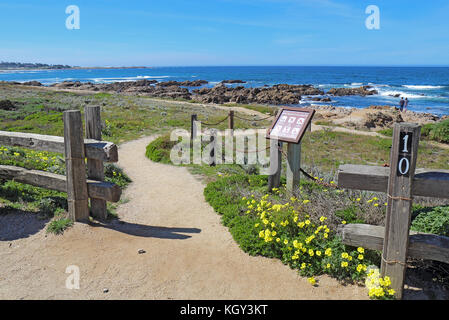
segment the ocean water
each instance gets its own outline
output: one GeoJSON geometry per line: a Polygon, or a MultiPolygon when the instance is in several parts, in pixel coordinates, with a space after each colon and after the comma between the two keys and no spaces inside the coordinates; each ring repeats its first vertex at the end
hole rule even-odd
{"type": "MultiPolygon", "coordinates": [[[[88,69],[52,70],[0,71],[0,81],[15,81],[22,82],[35,80],[47,85],[58,82],[67,81],[77,81],[97,83],[104,83],[120,81],[132,81],[144,79],[154,79],[160,81],[166,81],[173,80],[180,81],[200,79],[209,81],[206,87],[211,87],[223,80],[230,79],[239,79],[247,82],[242,86],[251,87],[258,87],[283,83],[292,84],[311,84],[326,92],[329,88],[356,87],[364,85],[370,85],[378,91],[378,95],[363,97],[356,96],[342,97],[333,97],[331,103],[312,102],[315,104],[330,104],[336,106],[362,108],[374,105],[384,105],[397,106],[400,99],[391,96],[398,94],[410,100],[408,110],[431,113],[437,115],[449,115],[449,67],[292,67],[288,66],[258,67],[253,67],[167,67],[120,69],[88,69]]],[[[304,107],[311,104],[305,96],[299,105],[304,107]]]]}

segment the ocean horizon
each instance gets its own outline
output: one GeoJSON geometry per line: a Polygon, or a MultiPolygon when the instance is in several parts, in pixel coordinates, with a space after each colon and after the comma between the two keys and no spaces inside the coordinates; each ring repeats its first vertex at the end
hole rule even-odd
{"type": "Polygon", "coordinates": [[[363,86],[369,86],[378,91],[378,94],[364,97],[354,96],[332,97],[332,102],[323,102],[311,101],[309,97],[304,97],[297,106],[324,105],[332,105],[338,107],[365,108],[374,105],[382,105],[397,106],[401,96],[410,100],[408,110],[429,113],[440,116],[449,114],[449,67],[427,66],[387,66],[383,67],[373,66],[217,66],[175,67],[119,67],[101,68],[97,67],[89,68],[30,70],[0,70],[0,81],[15,81],[19,82],[38,81],[47,86],[56,83],[66,81],[76,81],[96,83],[106,83],[144,80],[171,81],[204,80],[209,82],[202,87],[212,87],[224,80],[243,80],[244,84],[226,84],[230,86],[261,87],[284,83],[294,85],[309,84],[326,92],[332,88],[353,88],[363,86]]]}

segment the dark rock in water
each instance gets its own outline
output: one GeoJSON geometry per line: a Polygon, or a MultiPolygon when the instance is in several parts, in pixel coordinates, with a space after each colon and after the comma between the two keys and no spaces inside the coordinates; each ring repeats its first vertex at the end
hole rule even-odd
{"type": "Polygon", "coordinates": [[[311,101],[322,102],[330,102],[332,101],[329,97],[325,97],[321,98],[319,97],[315,97],[311,99],[311,101]]]}
{"type": "Polygon", "coordinates": [[[16,109],[14,104],[9,100],[0,100],[0,110],[11,111],[16,109]]]}
{"type": "Polygon", "coordinates": [[[361,86],[363,87],[355,88],[334,88],[330,89],[327,93],[328,94],[336,96],[349,96],[356,95],[363,96],[379,94],[377,90],[367,90],[371,88],[370,86],[361,86]]]}
{"type": "Polygon", "coordinates": [[[28,81],[30,82],[26,82],[22,83],[22,85],[31,86],[42,86],[42,83],[41,83],[37,81],[28,81]]]}
{"type": "Polygon", "coordinates": [[[394,98],[398,98],[402,95],[400,94],[391,94],[388,96],[396,97],[394,98]]]}
{"type": "Polygon", "coordinates": [[[220,82],[224,84],[226,83],[229,84],[242,83],[246,83],[246,81],[240,80],[224,80],[220,82]]]}
{"type": "Polygon", "coordinates": [[[158,86],[164,87],[175,86],[195,87],[198,87],[204,85],[208,83],[208,81],[204,80],[195,80],[193,81],[185,81],[181,82],[175,81],[168,81],[159,83],[158,86]]]}

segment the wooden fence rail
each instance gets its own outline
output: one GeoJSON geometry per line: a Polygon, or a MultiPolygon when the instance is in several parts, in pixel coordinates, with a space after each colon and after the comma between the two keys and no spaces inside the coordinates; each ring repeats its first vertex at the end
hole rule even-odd
{"type": "Polygon", "coordinates": [[[121,190],[117,185],[104,181],[104,171],[103,162],[118,162],[118,147],[111,142],[101,141],[101,123],[99,107],[88,107],[85,114],[86,124],[86,131],[89,138],[100,138],[98,139],[83,139],[83,129],[80,110],[63,112],[64,130],[64,137],[15,132],[0,131],[0,145],[22,147],[35,150],[61,153],[65,154],[66,172],[65,176],[47,172],[27,169],[19,167],[0,165],[0,179],[6,179],[28,184],[35,186],[67,193],[69,217],[75,221],[86,221],[89,216],[88,200],[91,199],[91,212],[93,216],[102,219],[107,218],[106,202],[116,202],[120,200],[121,190]],[[89,180],[86,176],[86,159],[87,157],[88,174],[89,180]]]}

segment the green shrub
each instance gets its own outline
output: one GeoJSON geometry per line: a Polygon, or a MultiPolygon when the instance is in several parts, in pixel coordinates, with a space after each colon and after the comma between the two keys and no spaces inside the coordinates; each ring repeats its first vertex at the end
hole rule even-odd
{"type": "Polygon", "coordinates": [[[440,235],[449,236],[449,205],[444,207],[424,208],[417,210],[416,216],[412,222],[411,227],[412,230],[422,232],[440,235]]]}
{"type": "Polygon", "coordinates": [[[63,218],[59,218],[50,222],[47,228],[47,233],[62,234],[65,230],[73,225],[73,221],[69,220],[71,219],[63,218]]]}
{"type": "Polygon", "coordinates": [[[366,222],[362,219],[357,218],[357,208],[353,205],[341,210],[336,210],[335,215],[348,223],[352,223],[356,224],[360,223],[362,224],[366,222]]]}
{"type": "Polygon", "coordinates": [[[155,162],[159,162],[167,164],[171,164],[170,155],[171,150],[178,142],[174,141],[170,141],[170,136],[162,136],[152,141],[147,147],[146,150],[146,156],[151,160],[155,162]]]}
{"type": "Polygon", "coordinates": [[[422,127],[421,132],[422,135],[429,138],[429,139],[445,143],[449,143],[449,119],[446,119],[446,120],[432,124],[427,124],[422,127]]]}

